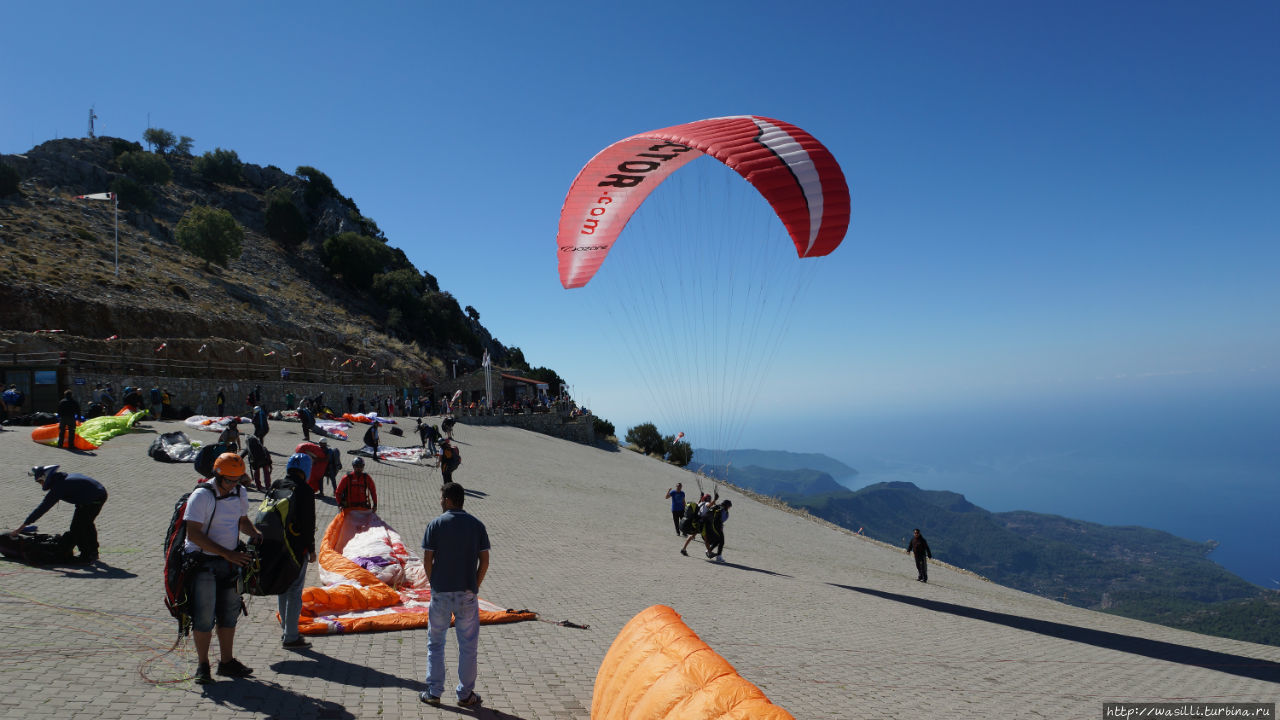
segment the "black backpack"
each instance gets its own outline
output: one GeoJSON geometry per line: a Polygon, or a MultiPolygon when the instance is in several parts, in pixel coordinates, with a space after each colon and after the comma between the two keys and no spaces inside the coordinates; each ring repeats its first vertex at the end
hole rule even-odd
{"type": "Polygon", "coordinates": [[[286,591],[298,577],[305,561],[296,547],[299,535],[296,529],[296,506],[294,502],[295,483],[286,477],[275,481],[267,491],[253,519],[253,524],[263,535],[263,540],[250,548],[254,557],[245,576],[245,587],[249,594],[259,596],[278,595],[286,591]]]}
{"type": "Polygon", "coordinates": [[[216,442],[201,447],[194,462],[196,472],[203,478],[209,478],[213,477],[214,471],[213,465],[216,460],[221,454],[232,451],[232,447],[230,443],[216,442]]]}
{"type": "MultiPolygon", "coordinates": [[[[192,626],[190,580],[193,573],[203,561],[197,553],[187,556],[184,547],[187,536],[186,526],[183,518],[190,496],[201,489],[206,489],[216,497],[216,492],[211,485],[199,482],[193,490],[182,495],[176,503],[163,544],[165,604],[173,617],[178,620],[180,637],[188,634],[192,626]]],[[[215,501],[214,515],[218,507],[215,501]]]]}

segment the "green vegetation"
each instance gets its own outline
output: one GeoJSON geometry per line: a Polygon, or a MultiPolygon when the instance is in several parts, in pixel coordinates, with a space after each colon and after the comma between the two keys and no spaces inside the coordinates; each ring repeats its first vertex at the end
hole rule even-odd
{"type": "Polygon", "coordinates": [[[238,184],[241,180],[241,172],[242,164],[236,151],[217,148],[215,150],[205,153],[193,161],[192,168],[195,173],[209,181],[227,184],[238,184]]]}
{"type": "Polygon", "coordinates": [[[211,262],[225,267],[229,258],[240,258],[244,231],[228,211],[204,206],[192,206],[178,223],[175,234],[179,245],[206,262],[206,266],[211,262]]]}
{"type": "Polygon", "coordinates": [[[267,194],[265,213],[265,229],[268,235],[286,247],[292,249],[305,240],[308,234],[307,222],[301,211],[294,202],[291,193],[283,188],[274,188],[267,194]]]}
{"type": "Polygon", "coordinates": [[[121,176],[113,180],[109,187],[110,191],[115,193],[121,206],[128,209],[146,210],[152,208],[155,203],[154,197],[144,186],[128,176],[121,176]]]}
{"type": "Polygon", "coordinates": [[[386,245],[371,238],[354,232],[344,232],[329,237],[323,244],[324,261],[331,273],[338,274],[352,287],[363,290],[369,290],[373,283],[374,275],[383,272],[391,261],[392,255],[386,245]]]}
{"type": "Polygon", "coordinates": [[[190,137],[185,135],[180,137],[173,149],[174,154],[190,157],[191,151],[194,140],[190,137]]]}
{"type": "Polygon", "coordinates": [[[693,450],[690,444],[682,440],[677,441],[674,436],[665,436],[663,439],[663,445],[666,457],[668,461],[680,467],[686,467],[692,459],[693,455],[693,450]]]}
{"type": "Polygon", "coordinates": [[[653,423],[643,423],[628,430],[625,437],[627,443],[639,449],[646,455],[659,454],[664,452],[663,438],[653,423]]]}
{"type": "Polygon", "coordinates": [[[608,438],[616,436],[616,430],[613,423],[597,416],[593,416],[593,422],[594,432],[597,438],[602,440],[608,438]]]}
{"type": "Polygon", "coordinates": [[[117,162],[123,171],[131,177],[141,183],[151,185],[162,185],[168,183],[172,176],[172,170],[164,158],[157,154],[139,151],[124,152],[117,158],[117,162]]]}
{"type": "Polygon", "coordinates": [[[0,163],[0,197],[17,194],[20,188],[19,184],[20,178],[16,169],[6,163],[0,163]]]}
{"type": "Polygon", "coordinates": [[[143,138],[145,142],[152,146],[155,152],[162,155],[175,145],[177,141],[175,136],[172,132],[159,128],[149,128],[143,132],[143,138]]]}
{"type": "Polygon", "coordinates": [[[294,173],[306,183],[304,194],[304,202],[311,208],[316,208],[323,199],[331,197],[340,197],[332,181],[327,175],[315,168],[308,166],[299,166],[294,173]]]}

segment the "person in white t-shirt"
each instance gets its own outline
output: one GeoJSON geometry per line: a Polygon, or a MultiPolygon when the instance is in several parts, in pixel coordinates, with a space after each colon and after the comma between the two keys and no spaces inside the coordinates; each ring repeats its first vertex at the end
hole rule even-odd
{"type": "Polygon", "coordinates": [[[188,499],[183,518],[188,532],[183,551],[200,562],[191,582],[192,610],[192,634],[198,657],[195,681],[200,684],[213,683],[209,659],[213,630],[216,624],[220,653],[217,674],[230,677],[249,677],[253,671],[235,659],[233,651],[235,629],[242,606],[238,585],[239,569],[250,561],[250,555],[237,549],[241,532],[250,537],[251,542],[261,542],[262,536],[249,519],[247,491],[240,485],[245,473],[245,463],[236,453],[223,453],[214,462],[214,477],[192,492],[188,499]]]}

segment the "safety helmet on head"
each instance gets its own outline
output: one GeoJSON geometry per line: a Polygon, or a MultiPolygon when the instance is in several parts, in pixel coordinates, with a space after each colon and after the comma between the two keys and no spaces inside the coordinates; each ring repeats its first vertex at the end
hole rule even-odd
{"type": "Polygon", "coordinates": [[[254,412],[257,413],[262,411],[262,407],[259,405],[254,407],[254,412]]]}
{"type": "Polygon", "coordinates": [[[42,483],[47,476],[58,470],[59,465],[48,465],[46,466],[36,466],[32,467],[29,473],[36,481],[42,483]]]}
{"type": "Polygon", "coordinates": [[[215,461],[213,468],[215,474],[220,476],[237,478],[245,474],[245,464],[242,458],[238,454],[231,452],[221,454],[215,461]]]}
{"type": "Polygon", "coordinates": [[[327,439],[323,438],[321,438],[318,442],[319,446],[326,448],[328,447],[327,439]]]}
{"type": "Polygon", "coordinates": [[[295,453],[288,459],[286,467],[286,475],[289,471],[297,469],[301,471],[304,477],[309,476],[312,465],[312,458],[308,455],[304,453],[295,453]]]}
{"type": "Polygon", "coordinates": [[[352,462],[353,468],[363,468],[365,464],[364,458],[360,457],[356,457],[352,462]]]}

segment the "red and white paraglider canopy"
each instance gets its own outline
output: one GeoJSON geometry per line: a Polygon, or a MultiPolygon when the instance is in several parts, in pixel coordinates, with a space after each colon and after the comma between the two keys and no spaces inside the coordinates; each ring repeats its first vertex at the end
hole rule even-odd
{"type": "Polygon", "coordinates": [[[794,242],[799,258],[829,255],[841,242],[847,231],[850,214],[849,191],[841,169],[827,148],[804,130],[782,121],[757,116],[732,116],[698,121],[634,135],[608,146],[588,162],[573,182],[562,209],[557,238],[560,281],[565,288],[583,287],[593,277],[625,225],[652,190],[676,170],[703,154],[715,157],[750,182],[772,207],[794,242]]]}

